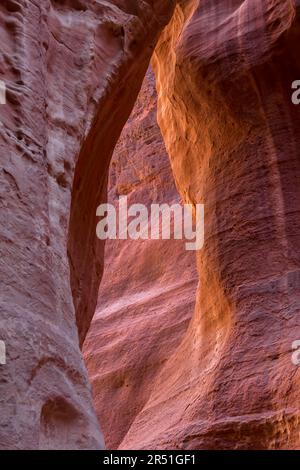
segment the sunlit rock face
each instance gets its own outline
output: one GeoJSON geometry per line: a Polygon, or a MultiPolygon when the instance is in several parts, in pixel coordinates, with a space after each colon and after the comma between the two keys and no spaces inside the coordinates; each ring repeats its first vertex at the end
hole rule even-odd
{"type": "MultiPolygon", "coordinates": [[[[99,294],[97,309],[83,349],[93,389],[95,404],[108,448],[117,448],[129,430],[132,423],[149,399],[159,374],[167,360],[178,346],[188,326],[194,309],[197,281],[196,265],[194,252],[186,251],[184,240],[128,240],[108,240],[105,249],[105,267],[99,294]]],[[[109,202],[118,208],[120,195],[128,197],[128,206],[138,203],[146,205],[150,214],[151,203],[170,204],[181,203],[174,183],[169,161],[156,120],[156,94],[153,72],[149,70],[133,112],[122,133],[112,159],[108,186],[109,202]]]]}
{"type": "Polygon", "coordinates": [[[244,1],[180,1],[171,22],[162,35],[153,60],[159,92],[159,121],[178,188],[185,202],[205,203],[205,246],[197,256],[198,270],[200,279],[195,314],[182,342],[162,368],[146,404],[136,417],[122,443],[121,448],[248,449],[294,449],[300,446],[299,425],[300,371],[291,363],[291,345],[300,333],[300,241],[299,232],[300,170],[299,159],[300,137],[300,108],[291,103],[291,83],[300,76],[299,42],[300,38],[299,3],[288,0],[244,1]]]}
{"type": "Polygon", "coordinates": [[[132,109],[159,33],[171,16],[173,1],[142,1],[42,0],[3,0],[0,5],[0,31],[1,45],[0,78],[7,86],[7,104],[1,106],[0,144],[2,163],[0,172],[1,236],[1,295],[0,340],[6,343],[6,365],[0,365],[0,447],[9,449],[62,448],[89,449],[103,448],[104,443],[92,402],[88,378],[79,347],[79,336],[82,343],[94,311],[102,268],[102,243],[95,240],[96,207],[105,197],[105,183],[110,157],[120,132],[132,109]]]}

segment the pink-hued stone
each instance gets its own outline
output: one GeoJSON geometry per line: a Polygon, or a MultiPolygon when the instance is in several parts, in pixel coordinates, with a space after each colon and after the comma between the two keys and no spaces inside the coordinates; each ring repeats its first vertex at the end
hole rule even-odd
{"type": "Polygon", "coordinates": [[[96,243],[96,206],[105,198],[104,185],[110,157],[121,130],[131,112],[159,32],[170,17],[173,1],[144,2],[140,1],[48,0],[2,0],[0,6],[0,78],[7,85],[7,104],[0,106],[0,145],[1,159],[0,180],[1,294],[0,340],[6,341],[7,365],[0,365],[0,447],[4,449],[68,448],[83,449],[103,448],[104,443],[93,406],[89,383],[79,344],[83,340],[94,312],[102,268],[103,243],[96,243]]]}

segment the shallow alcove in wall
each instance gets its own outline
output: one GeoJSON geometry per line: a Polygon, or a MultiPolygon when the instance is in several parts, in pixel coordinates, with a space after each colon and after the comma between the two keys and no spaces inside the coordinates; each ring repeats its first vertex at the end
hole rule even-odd
{"type": "MultiPolygon", "coordinates": [[[[195,252],[186,251],[184,240],[108,240],[105,247],[104,268],[95,315],[83,347],[83,351],[92,385],[96,409],[108,448],[118,448],[138,413],[147,405],[147,400],[155,387],[155,380],[168,359],[179,344],[189,324],[194,308],[198,278],[196,270],[195,252]]],[[[149,209],[152,203],[176,203],[180,201],[163,141],[157,122],[157,100],[154,75],[151,68],[149,68],[134,109],[122,133],[114,152],[110,166],[108,186],[108,202],[118,207],[119,196],[127,196],[128,204],[141,203],[149,209]]]]}
{"type": "Polygon", "coordinates": [[[62,397],[56,397],[48,400],[43,406],[41,411],[40,426],[40,434],[39,445],[40,449],[68,449],[70,445],[70,436],[78,433],[78,411],[62,397]]]}

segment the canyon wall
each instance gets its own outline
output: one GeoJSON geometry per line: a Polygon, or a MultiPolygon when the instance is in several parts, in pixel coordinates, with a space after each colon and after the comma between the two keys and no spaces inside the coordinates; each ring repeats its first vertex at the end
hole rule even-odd
{"type": "MultiPolygon", "coordinates": [[[[152,384],[167,360],[179,345],[190,321],[194,308],[198,277],[196,270],[195,252],[185,251],[185,240],[107,240],[105,248],[105,266],[96,311],[83,350],[92,385],[96,410],[103,430],[107,447],[116,449],[125,436],[132,423],[147,401],[152,391],[152,384]]],[[[150,68],[147,75],[133,112],[123,131],[112,158],[108,187],[108,201],[118,209],[119,196],[127,196],[128,206],[136,203],[145,205],[148,209],[150,223],[150,204],[175,204],[181,202],[174,184],[169,161],[156,119],[157,103],[154,76],[150,68]]]]}
{"type": "Polygon", "coordinates": [[[1,168],[0,174],[1,232],[1,296],[0,340],[6,343],[6,364],[0,366],[0,447],[8,449],[103,448],[104,444],[92,401],[89,383],[79,346],[83,340],[95,308],[102,269],[103,243],[95,241],[96,207],[105,197],[105,186],[109,160],[118,137],[133,107],[159,33],[172,14],[173,1],[153,1],[149,2],[126,0],[103,1],[79,0],[2,0],[0,6],[0,32],[1,44],[0,77],[7,87],[6,102],[0,109],[2,124],[0,128],[1,168]]]}
{"type": "MultiPolygon", "coordinates": [[[[291,83],[300,78],[299,50],[299,0],[179,0],[172,20],[162,34],[153,60],[158,90],[158,116],[176,184],[184,202],[206,204],[206,245],[197,257],[200,282],[196,297],[191,296],[196,276],[186,253],[180,257],[182,245],[172,249],[159,243],[157,252],[140,244],[141,258],[127,267],[122,264],[125,244],[116,259],[109,255],[113,267],[118,268],[114,280],[104,277],[95,320],[86,344],[94,359],[88,358],[98,413],[103,422],[109,445],[124,448],[241,448],[299,448],[299,370],[291,362],[291,343],[299,337],[300,278],[299,195],[300,166],[298,157],[300,109],[291,103],[291,83]],[[108,293],[110,282],[120,291],[119,306],[116,292],[108,293]],[[191,306],[196,298],[195,312],[187,329],[191,306]],[[126,403],[127,409],[115,408],[118,403],[126,403]],[[100,403],[103,392],[106,416],[100,403]],[[181,273],[186,286],[176,278],[181,273]]],[[[171,18],[175,0],[30,0],[2,0],[0,7],[0,79],[5,82],[7,103],[0,107],[1,296],[0,340],[6,342],[6,364],[0,366],[0,447],[13,449],[54,448],[96,449],[104,446],[80,349],[97,303],[99,282],[103,271],[104,244],[96,240],[96,207],[106,198],[109,161],[121,131],[132,110],[160,32],[171,18]]],[[[116,163],[110,188],[132,196],[138,190],[147,201],[146,189],[155,198],[155,182],[167,198],[178,198],[164,166],[149,155],[152,168],[138,167],[134,174],[121,139],[119,165],[128,172],[123,181],[116,163]]],[[[162,157],[162,144],[150,143],[162,157]]],[[[128,255],[134,255],[136,247],[128,246],[128,255]]],[[[157,130],[151,129],[150,138],[158,138],[157,130]]]]}
{"type": "Polygon", "coordinates": [[[196,258],[200,280],[195,312],[184,339],[157,376],[148,401],[135,419],[120,448],[247,449],[295,449],[300,447],[299,426],[300,370],[291,363],[291,344],[300,334],[300,221],[299,217],[300,183],[300,108],[291,103],[291,83],[300,77],[299,43],[300,39],[300,1],[282,0],[215,0],[178,2],[173,19],[160,38],[153,60],[159,95],[159,121],[178,189],[186,202],[205,204],[205,245],[196,258]]]}

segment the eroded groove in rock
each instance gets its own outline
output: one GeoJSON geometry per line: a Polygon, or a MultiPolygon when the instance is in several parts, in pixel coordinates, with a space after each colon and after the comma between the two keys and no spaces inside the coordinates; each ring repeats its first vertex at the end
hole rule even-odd
{"type": "Polygon", "coordinates": [[[154,57],[159,93],[159,121],[170,157],[177,185],[185,201],[195,203],[204,202],[206,209],[206,241],[204,249],[198,254],[198,268],[200,279],[195,315],[182,343],[163,368],[152,387],[152,394],[136,418],[120,448],[249,449],[299,448],[299,371],[291,362],[291,344],[299,335],[300,286],[299,282],[300,240],[299,206],[300,196],[299,134],[300,110],[291,103],[291,83],[300,76],[299,45],[300,38],[299,3],[290,0],[242,1],[191,1],[179,2],[173,19],[162,35],[154,57]]]}
{"type": "MultiPolygon", "coordinates": [[[[179,344],[187,328],[194,309],[197,281],[195,253],[186,251],[183,240],[128,240],[108,240],[105,249],[105,268],[99,293],[97,310],[83,348],[93,390],[96,410],[102,426],[108,448],[118,448],[134,419],[148,400],[156,377],[166,361],[179,344]],[[107,403],[112,407],[107,411],[107,403]]],[[[112,158],[110,170],[108,201],[118,207],[119,196],[127,195],[129,206],[136,203],[145,205],[149,210],[152,203],[171,204],[180,202],[173,180],[169,161],[157,123],[156,112],[156,93],[153,72],[149,70],[133,112],[123,131],[112,158]]]]}
{"type": "Polygon", "coordinates": [[[95,205],[103,188],[111,153],[136,97],[158,34],[172,12],[173,1],[143,2],[139,1],[43,0],[4,0],[0,4],[1,76],[7,87],[7,104],[1,107],[0,143],[2,163],[0,175],[1,229],[1,340],[6,342],[7,364],[1,368],[0,389],[1,402],[0,447],[11,449],[53,448],[64,445],[68,448],[101,448],[104,444],[94,410],[86,371],[78,344],[78,332],[75,321],[75,311],[81,340],[84,336],[93,313],[101,270],[100,241],[97,249],[94,243],[96,221],[95,205]],[[70,286],[69,259],[72,267],[72,284],[75,309],[70,286]],[[56,410],[51,418],[50,410],[56,410]]]}

